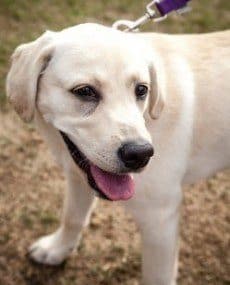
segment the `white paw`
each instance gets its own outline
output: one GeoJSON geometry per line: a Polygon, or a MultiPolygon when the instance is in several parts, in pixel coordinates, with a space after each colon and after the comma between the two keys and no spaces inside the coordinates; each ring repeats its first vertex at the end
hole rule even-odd
{"type": "Polygon", "coordinates": [[[38,263],[42,264],[53,265],[51,266],[59,265],[66,259],[73,249],[74,245],[74,244],[67,243],[61,238],[60,233],[61,232],[56,232],[56,233],[41,238],[34,243],[32,245],[29,249],[29,255],[32,260],[38,263]]]}

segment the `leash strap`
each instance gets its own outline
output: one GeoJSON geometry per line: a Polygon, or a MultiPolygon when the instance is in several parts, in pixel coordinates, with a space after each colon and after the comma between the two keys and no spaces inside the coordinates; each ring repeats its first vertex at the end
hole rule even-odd
{"type": "Polygon", "coordinates": [[[117,21],[113,24],[113,28],[122,30],[126,32],[129,32],[138,31],[138,28],[146,23],[151,20],[154,22],[159,22],[166,19],[169,13],[176,11],[180,14],[182,14],[191,10],[191,8],[187,5],[190,0],[152,0],[146,7],[146,13],[141,17],[135,21],[121,20],[117,21]]]}
{"type": "Polygon", "coordinates": [[[188,8],[187,5],[190,0],[163,0],[159,1],[156,1],[155,4],[158,10],[162,17],[172,12],[173,11],[178,11],[180,12],[184,10],[186,6],[186,8],[188,8]]]}

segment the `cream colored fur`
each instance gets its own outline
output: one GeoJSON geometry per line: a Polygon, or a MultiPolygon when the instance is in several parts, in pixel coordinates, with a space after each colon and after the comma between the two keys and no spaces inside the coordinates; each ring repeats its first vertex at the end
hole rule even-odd
{"type": "Polygon", "coordinates": [[[73,161],[58,131],[65,131],[92,162],[108,172],[119,172],[117,150],[123,142],[141,138],[153,143],[155,155],[143,172],[134,175],[136,190],[135,197],[123,204],[133,215],[141,229],[143,241],[143,285],[176,285],[178,228],[179,212],[182,197],[181,186],[209,176],[217,171],[230,166],[230,31],[198,35],[131,34],[120,32],[97,24],[84,24],[57,32],[47,32],[34,42],[20,46],[13,55],[12,66],[7,79],[7,95],[21,117],[28,121],[35,117],[36,125],[49,145],[57,161],[62,167],[68,182],[68,186],[61,225],[54,234],[44,237],[35,242],[30,249],[30,255],[36,262],[54,265],[61,263],[69,254],[80,238],[82,227],[86,225],[95,199],[84,175],[73,161]],[[78,84],[93,84],[101,93],[104,99],[97,105],[85,103],[74,97],[69,91],[78,84]],[[147,100],[143,103],[135,101],[134,86],[138,82],[145,82],[151,89],[147,100]]]}

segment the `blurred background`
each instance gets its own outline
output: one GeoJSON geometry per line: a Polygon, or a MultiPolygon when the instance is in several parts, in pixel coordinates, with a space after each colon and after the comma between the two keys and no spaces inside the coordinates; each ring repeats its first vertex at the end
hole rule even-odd
{"type": "MultiPolygon", "coordinates": [[[[147,1],[133,0],[91,0],[87,1],[81,0],[39,0],[0,0],[0,284],[9,285],[92,285],[134,285],[139,283],[141,258],[140,251],[140,237],[131,217],[125,215],[123,209],[115,204],[101,202],[93,215],[89,228],[85,230],[84,237],[78,254],[73,254],[66,264],[58,268],[52,268],[31,264],[26,257],[26,251],[31,242],[41,235],[49,233],[56,229],[61,211],[65,182],[60,171],[53,161],[46,147],[32,124],[26,125],[20,121],[6,101],[5,94],[5,78],[9,65],[9,58],[15,47],[20,44],[34,39],[46,30],[59,30],[68,26],[85,22],[97,22],[110,25],[115,21],[123,18],[133,20],[142,14],[147,1]]],[[[229,262],[230,220],[228,213],[230,181],[230,171],[228,170],[206,181],[184,189],[185,193],[181,225],[181,251],[179,285],[225,285],[230,284],[229,262]]],[[[164,22],[157,24],[148,24],[143,30],[171,33],[192,33],[216,31],[230,28],[230,0],[192,0],[193,11],[183,17],[173,14],[164,22]]]]}

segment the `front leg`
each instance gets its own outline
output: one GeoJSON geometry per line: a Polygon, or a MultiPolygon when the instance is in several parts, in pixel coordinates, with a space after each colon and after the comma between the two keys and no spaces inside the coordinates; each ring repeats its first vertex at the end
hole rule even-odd
{"type": "Polygon", "coordinates": [[[143,285],[176,285],[177,269],[178,228],[179,220],[179,213],[181,197],[179,190],[175,190],[171,188],[170,191],[176,195],[169,194],[169,197],[162,195],[162,197],[152,205],[152,209],[148,213],[147,217],[148,221],[144,223],[141,228],[142,232],[143,250],[143,268],[142,266],[143,274],[143,285]]]}
{"type": "MultiPolygon", "coordinates": [[[[176,285],[176,278],[175,269],[177,262],[177,242],[178,220],[178,213],[172,213],[172,216],[163,217],[162,219],[158,217],[158,222],[153,218],[154,221],[151,222],[151,227],[145,227],[142,232],[143,240],[143,262],[142,267],[143,281],[143,285],[176,285]]],[[[156,212],[152,214],[157,214],[156,212]]]]}
{"type": "Polygon", "coordinates": [[[134,206],[130,209],[141,230],[142,238],[142,276],[143,276],[141,285],[176,285],[177,265],[178,241],[178,233],[179,213],[181,201],[181,192],[180,188],[177,189],[170,187],[166,191],[160,187],[153,189],[147,200],[142,200],[137,198],[137,201],[134,206]]]}
{"type": "Polygon", "coordinates": [[[64,207],[62,221],[61,225],[57,231],[50,235],[42,237],[31,246],[29,250],[30,257],[35,261],[39,263],[51,265],[57,265],[62,263],[68,256],[75,247],[78,246],[81,236],[81,232],[83,227],[87,225],[94,205],[95,205],[96,201],[93,195],[89,190],[87,186],[81,178],[76,175],[67,175],[68,185],[67,193],[65,198],[64,207]]]}

